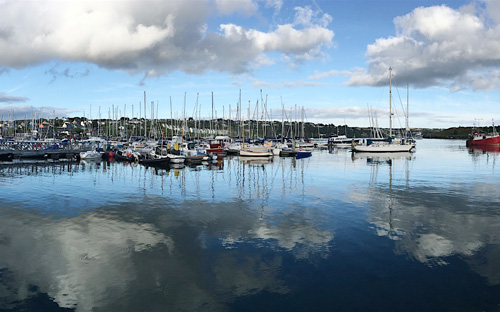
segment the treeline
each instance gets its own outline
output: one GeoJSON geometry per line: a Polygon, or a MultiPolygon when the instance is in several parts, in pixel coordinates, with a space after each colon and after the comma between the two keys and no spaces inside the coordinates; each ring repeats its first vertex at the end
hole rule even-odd
{"type": "MultiPolygon", "coordinates": [[[[472,132],[492,133],[494,129],[490,126],[488,127],[481,127],[477,128],[469,127],[455,127],[444,129],[422,129],[421,132],[424,138],[448,139],[467,139],[472,132]]],[[[495,127],[497,132],[499,131],[499,127],[495,127]]]]}
{"type": "MultiPolygon", "coordinates": [[[[352,127],[345,125],[305,122],[284,122],[284,129],[281,121],[267,121],[245,120],[244,123],[234,120],[223,119],[203,120],[196,120],[190,117],[186,120],[172,119],[145,120],[136,118],[132,119],[124,117],[117,120],[102,119],[90,121],[83,117],[70,117],[72,118],[39,119],[34,127],[31,120],[18,120],[14,122],[1,122],[1,136],[12,136],[16,127],[18,133],[35,129],[42,125],[46,124],[44,130],[38,130],[48,132],[54,129],[56,133],[67,127],[75,137],[84,137],[90,135],[121,136],[142,135],[146,126],[148,136],[152,137],[151,129],[155,129],[154,136],[163,136],[168,137],[175,135],[195,136],[192,129],[204,129],[205,134],[218,135],[228,135],[232,137],[244,136],[254,138],[259,137],[276,138],[282,135],[286,137],[327,138],[333,135],[345,135],[350,138],[365,138],[374,137],[373,129],[366,127],[352,127]],[[246,129],[243,135],[242,128],[246,129]]],[[[446,129],[434,129],[426,128],[412,129],[412,136],[420,135],[424,138],[455,139],[467,139],[472,132],[473,127],[454,127],[446,129]]],[[[477,129],[487,134],[493,131],[492,126],[477,129]]],[[[402,131],[393,128],[393,136],[402,135],[402,131]]],[[[381,134],[388,137],[388,129],[381,128],[381,134]]]]}

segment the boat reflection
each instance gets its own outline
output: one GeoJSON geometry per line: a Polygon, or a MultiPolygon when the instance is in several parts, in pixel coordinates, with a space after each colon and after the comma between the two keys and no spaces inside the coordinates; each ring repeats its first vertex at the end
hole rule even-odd
{"type": "Polygon", "coordinates": [[[257,165],[262,164],[268,164],[274,161],[274,156],[270,156],[268,157],[241,157],[239,158],[240,162],[248,164],[253,164],[257,165]]]}
{"type": "Polygon", "coordinates": [[[409,152],[384,153],[356,153],[352,152],[352,159],[353,161],[361,159],[366,159],[367,164],[386,164],[391,165],[394,160],[400,159],[404,159],[411,160],[413,156],[413,154],[409,152]]]}
{"type": "Polygon", "coordinates": [[[370,178],[368,188],[365,193],[371,212],[369,217],[369,221],[373,226],[378,236],[385,236],[392,240],[399,240],[401,235],[405,233],[404,229],[400,229],[397,219],[398,212],[405,204],[398,202],[394,194],[395,189],[404,188],[408,188],[410,177],[409,162],[412,160],[413,154],[408,152],[397,152],[395,153],[352,153],[352,158],[353,162],[360,160],[366,160],[366,164],[371,167],[370,178]]]}
{"type": "Polygon", "coordinates": [[[72,162],[68,162],[50,163],[45,161],[41,162],[29,163],[18,163],[14,162],[7,164],[0,164],[0,176],[7,177],[12,176],[37,175],[45,175],[49,174],[53,175],[70,174],[80,171],[80,167],[78,163],[72,162]]]}
{"type": "Polygon", "coordinates": [[[484,154],[491,153],[496,154],[500,153],[500,146],[489,145],[486,145],[482,146],[477,146],[469,147],[468,149],[470,154],[474,154],[475,155],[480,154],[484,154]]]}
{"type": "MultiPolygon", "coordinates": [[[[449,265],[453,258],[457,256],[466,261],[473,271],[487,279],[490,285],[500,285],[500,271],[496,254],[500,247],[500,235],[497,224],[500,224],[500,216],[498,209],[500,198],[497,191],[498,182],[496,178],[472,182],[468,181],[458,181],[429,184],[421,183],[420,179],[410,179],[410,162],[414,159],[413,155],[406,154],[394,155],[364,155],[356,154],[353,160],[366,159],[371,169],[370,180],[366,187],[356,190],[361,195],[359,200],[366,202],[368,209],[368,220],[377,236],[389,239],[394,242],[394,252],[398,255],[406,255],[430,267],[449,265]]],[[[497,155],[497,149],[474,149],[474,153],[497,155]]]]}

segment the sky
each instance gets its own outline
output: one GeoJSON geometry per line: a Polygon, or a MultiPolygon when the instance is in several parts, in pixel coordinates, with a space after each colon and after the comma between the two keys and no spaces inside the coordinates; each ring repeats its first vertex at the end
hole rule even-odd
{"type": "Polygon", "coordinates": [[[198,117],[236,118],[239,105],[243,118],[302,120],[310,122],[352,126],[389,125],[389,104],[394,112],[393,127],[404,127],[407,107],[410,127],[442,128],[500,123],[500,113],[497,108],[500,100],[500,0],[478,0],[474,1],[350,0],[92,0],[0,0],[0,120],[7,120],[37,117],[88,117],[92,118],[145,117],[167,118],[198,117]],[[392,98],[388,97],[390,81],[392,98]]]}

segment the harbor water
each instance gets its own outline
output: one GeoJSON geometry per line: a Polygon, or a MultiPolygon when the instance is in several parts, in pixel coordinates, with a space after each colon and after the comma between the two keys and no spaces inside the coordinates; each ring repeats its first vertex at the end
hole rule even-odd
{"type": "Polygon", "coordinates": [[[248,159],[232,156],[213,163],[191,167],[159,169],[121,162],[72,162],[0,165],[0,311],[500,311],[500,162],[500,151],[468,150],[463,140],[419,140],[414,154],[353,154],[347,149],[313,151],[312,157],[297,159],[292,158],[248,159]]]}

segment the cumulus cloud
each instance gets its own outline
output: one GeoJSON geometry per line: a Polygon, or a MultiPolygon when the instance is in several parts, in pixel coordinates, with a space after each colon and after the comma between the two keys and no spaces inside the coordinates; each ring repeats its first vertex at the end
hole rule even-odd
{"type": "Polygon", "coordinates": [[[92,63],[107,69],[120,70],[133,74],[142,74],[146,77],[158,76],[179,70],[187,73],[196,74],[212,71],[235,73],[247,72],[254,62],[264,66],[271,63],[265,54],[274,53],[287,56],[291,62],[321,56],[321,48],[330,45],[334,34],[327,26],[331,19],[327,14],[322,14],[307,8],[297,8],[294,23],[274,25],[266,31],[249,29],[230,21],[217,27],[207,24],[213,16],[235,17],[235,21],[239,21],[243,15],[249,18],[258,15],[259,5],[281,9],[282,1],[234,0],[193,0],[177,1],[159,0],[149,1],[146,6],[142,1],[49,1],[43,0],[30,2],[9,0],[0,2],[0,67],[23,68],[55,60],[92,63]],[[216,28],[220,31],[208,31],[216,28]]]}
{"type": "Polygon", "coordinates": [[[465,6],[457,10],[444,5],[438,6],[416,8],[409,14],[395,18],[396,36],[378,39],[367,47],[366,54],[369,64],[369,68],[352,74],[347,84],[355,86],[365,85],[378,86],[388,84],[388,68],[392,66],[394,75],[398,82],[411,84],[415,87],[444,86],[452,90],[459,90],[465,88],[488,90],[500,88],[497,68],[500,64],[500,8],[496,1],[487,1],[465,6]]]}

